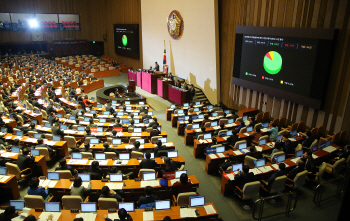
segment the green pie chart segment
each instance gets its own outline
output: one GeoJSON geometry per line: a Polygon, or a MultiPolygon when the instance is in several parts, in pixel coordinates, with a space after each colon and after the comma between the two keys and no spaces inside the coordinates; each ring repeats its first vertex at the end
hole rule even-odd
{"type": "Polygon", "coordinates": [[[266,72],[273,75],[279,73],[282,67],[282,58],[280,54],[278,52],[274,51],[270,51],[265,55],[263,65],[266,72]]]}
{"type": "Polygon", "coordinates": [[[122,43],[125,47],[127,44],[127,37],[128,36],[124,35],[122,37],[122,43]]]}

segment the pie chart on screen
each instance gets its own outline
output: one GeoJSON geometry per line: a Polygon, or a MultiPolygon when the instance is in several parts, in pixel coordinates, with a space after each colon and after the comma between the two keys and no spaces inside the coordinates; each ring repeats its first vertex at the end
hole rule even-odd
{"type": "Polygon", "coordinates": [[[267,53],[266,53],[264,58],[263,65],[266,72],[273,75],[279,73],[282,67],[282,59],[281,55],[277,52],[275,51],[271,51],[267,53]]]}
{"type": "Polygon", "coordinates": [[[127,44],[127,37],[128,36],[124,35],[122,37],[122,43],[125,47],[127,44]]]}

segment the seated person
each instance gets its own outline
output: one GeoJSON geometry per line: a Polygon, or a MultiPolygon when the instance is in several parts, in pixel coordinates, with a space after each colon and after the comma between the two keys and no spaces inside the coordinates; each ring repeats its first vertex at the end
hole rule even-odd
{"type": "Polygon", "coordinates": [[[154,126],[155,124],[157,128],[159,125],[158,120],[157,122],[157,118],[155,118],[154,117],[153,122],[149,123],[148,127],[150,127],[154,128],[154,126]]]}
{"type": "Polygon", "coordinates": [[[4,212],[0,214],[0,220],[5,221],[10,221],[14,218],[18,216],[18,213],[16,211],[14,206],[10,206],[6,207],[4,212]]]}
{"type": "Polygon", "coordinates": [[[158,140],[156,144],[158,145],[154,148],[154,153],[155,157],[159,157],[158,151],[165,150],[167,150],[167,147],[164,145],[162,145],[162,141],[160,140],[158,140]]]}
{"type": "Polygon", "coordinates": [[[63,137],[64,137],[64,133],[61,129],[60,131],[59,125],[60,124],[56,123],[51,127],[51,130],[53,135],[57,135],[63,137]]]}
{"type": "Polygon", "coordinates": [[[92,138],[96,138],[96,136],[92,135],[91,132],[90,128],[87,127],[85,131],[86,131],[86,135],[85,133],[84,138],[85,139],[88,137],[92,138]]]}
{"type": "Polygon", "coordinates": [[[250,150],[250,152],[246,153],[246,156],[249,156],[257,159],[261,159],[262,158],[262,154],[256,150],[256,149],[255,145],[251,145],[250,150]]]}
{"type": "Polygon", "coordinates": [[[90,150],[90,145],[87,141],[84,145],[84,148],[79,150],[81,151],[79,152],[87,152],[92,153],[92,154],[94,158],[94,152],[91,148],[90,150]]]}
{"type": "Polygon", "coordinates": [[[304,153],[300,159],[303,159],[305,163],[305,168],[308,172],[308,178],[314,180],[316,172],[316,167],[313,159],[311,150],[307,149],[306,149],[304,153]]]}
{"type": "Polygon", "coordinates": [[[129,126],[128,124],[128,129],[131,128],[135,128],[134,121],[135,120],[131,120],[129,126]]]}
{"type": "Polygon", "coordinates": [[[122,197],[117,193],[113,190],[110,190],[108,186],[104,186],[101,191],[100,199],[101,198],[114,198],[119,202],[123,201],[122,200],[122,197]]]}
{"type": "Polygon", "coordinates": [[[71,172],[72,176],[75,176],[77,173],[77,171],[70,166],[67,165],[66,160],[67,159],[62,159],[59,161],[59,165],[61,166],[55,168],[55,171],[62,170],[69,170],[71,172]]]}
{"type": "Polygon", "coordinates": [[[249,125],[250,127],[251,125],[254,129],[254,127],[257,123],[256,119],[254,118],[256,117],[251,117],[251,119],[250,117],[251,121],[249,125]]]}
{"type": "Polygon", "coordinates": [[[281,137],[282,141],[282,143],[281,141],[283,148],[283,149],[286,155],[291,154],[295,154],[295,150],[294,145],[293,145],[291,140],[288,139],[288,135],[283,135],[282,139],[281,137]]]}
{"type": "Polygon", "coordinates": [[[269,130],[268,128],[268,132],[271,132],[270,136],[270,140],[272,141],[276,141],[276,139],[278,135],[278,125],[277,127],[276,123],[272,123],[272,126],[269,130]]]}
{"type": "Polygon", "coordinates": [[[206,127],[202,126],[201,128],[201,132],[197,132],[195,136],[194,135],[194,139],[198,139],[199,135],[203,135],[205,133],[206,129],[206,127]]]}
{"type": "Polygon", "coordinates": [[[292,179],[290,180],[294,180],[295,176],[299,173],[305,170],[305,164],[304,160],[300,158],[297,162],[297,166],[288,173],[287,178],[292,179]]]}
{"type": "Polygon", "coordinates": [[[209,120],[209,116],[210,115],[206,114],[204,115],[204,119],[201,124],[201,127],[204,127],[206,122],[211,122],[211,120],[209,120]]]}
{"type": "Polygon", "coordinates": [[[239,133],[235,130],[233,130],[233,135],[232,135],[228,138],[227,139],[228,143],[229,141],[230,147],[230,148],[234,148],[235,145],[238,140],[239,142],[239,136],[236,134],[239,133]]]}
{"type": "Polygon", "coordinates": [[[89,125],[88,123],[87,127],[97,127],[97,126],[94,122],[93,118],[90,118],[89,121],[89,125]]]}
{"type": "Polygon", "coordinates": [[[259,139],[262,135],[260,127],[257,127],[254,132],[253,132],[249,135],[253,137],[253,140],[252,141],[256,143],[260,142],[259,141],[259,139]]]}
{"type": "Polygon", "coordinates": [[[103,176],[103,172],[102,171],[99,167],[99,162],[97,161],[93,161],[90,168],[89,167],[88,171],[91,175],[91,179],[94,180],[101,180],[103,176]]]}
{"type": "MultiPolygon", "coordinates": [[[[20,170],[21,171],[30,168],[32,170],[32,174],[34,175],[35,174],[34,167],[35,167],[34,165],[35,157],[28,156],[28,155],[30,152],[31,151],[27,148],[25,148],[22,150],[22,154],[20,154],[18,155],[17,164],[20,170]]],[[[22,174],[29,174],[31,172],[29,169],[22,174]]]]}
{"type": "Polygon", "coordinates": [[[104,149],[103,150],[104,154],[106,152],[111,152],[116,153],[117,157],[119,156],[119,153],[116,149],[110,148],[110,146],[108,142],[104,142],[103,145],[104,149]]]}
{"type": "Polygon", "coordinates": [[[114,139],[120,138],[117,136],[117,131],[113,129],[111,132],[112,134],[110,137],[114,139]]]}
{"type": "MultiPolygon", "coordinates": [[[[122,208],[118,210],[118,214],[119,218],[120,221],[133,221],[132,217],[130,216],[124,208],[122,208]]],[[[108,218],[106,214],[105,217],[104,215],[105,221],[112,221],[112,219],[108,218]]],[[[74,221],[76,221],[75,219],[74,221]]],[[[82,219],[81,221],[83,221],[82,219]]]]}
{"type": "Polygon", "coordinates": [[[242,190],[245,184],[254,181],[254,174],[253,172],[249,172],[249,166],[245,165],[243,165],[243,172],[240,170],[238,174],[234,177],[237,183],[236,187],[237,186],[242,190]]]}
{"type": "Polygon", "coordinates": [[[18,129],[22,131],[23,131],[24,134],[27,134],[30,129],[27,127],[23,127],[22,122],[21,121],[17,121],[17,124],[16,129],[18,129]]]}
{"type": "Polygon", "coordinates": [[[35,146],[35,149],[40,147],[41,148],[46,148],[48,151],[51,157],[54,157],[56,155],[56,151],[54,150],[49,146],[43,143],[43,138],[39,138],[37,141],[38,143],[39,144],[35,146]]]}
{"type": "Polygon", "coordinates": [[[154,207],[154,204],[155,200],[159,200],[158,196],[154,195],[153,194],[153,187],[149,186],[146,186],[145,188],[145,192],[146,196],[141,196],[139,199],[137,204],[138,208],[150,207],[154,207]]]}
{"type": "Polygon", "coordinates": [[[306,131],[306,139],[302,142],[302,146],[305,147],[310,148],[315,139],[313,138],[311,133],[310,131],[306,131]]]}
{"type": "Polygon", "coordinates": [[[270,156],[271,159],[273,155],[273,154],[277,152],[283,152],[284,155],[283,147],[282,149],[282,144],[279,142],[275,142],[275,147],[272,152],[270,156]]]}
{"type": "Polygon", "coordinates": [[[139,146],[140,148],[140,143],[141,142],[137,141],[134,143],[134,147],[130,150],[132,151],[143,152],[141,151],[140,151],[139,146]]]}
{"type": "Polygon", "coordinates": [[[174,172],[178,170],[181,166],[182,164],[179,162],[172,160],[171,158],[165,157],[164,159],[164,163],[166,167],[165,170],[165,172],[174,172]]]}
{"type": "Polygon", "coordinates": [[[37,126],[33,123],[31,123],[30,126],[29,131],[39,132],[35,127],[37,126]]]}
{"type": "Polygon", "coordinates": [[[157,125],[153,125],[153,128],[150,132],[150,137],[157,136],[159,136],[161,132],[158,130],[157,125]]]}
{"type": "Polygon", "coordinates": [[[83,186],[82,185],[82,181],[81,177],[77,176],[74,180],[73,185],[71,188],[71,195],[74,195],[81,196],[83,200],[85,197],[86,192],[88,192],[91,188],[91,180],[88,186],[88,188],[86,188],[83,186]]]}
{"type": "Polygon", "coordinates": [[[117,117],[116,122],[113,126],[113,128],[121,128],[122,126],[122,124],[120,124],[120,118],[118,118],[117,117]]]}
{"type": "Polygon", "coordinates": [[[192,184],[190,180],[189,182],[188,175],[184,173],[180,175],[180,181],[175,182],[173,185],[173,186],[176,190],[177,194],[187,192],[192,192],[192,184]]]}
{"type": "Polygon", "coordinates": [[[47,185],[44,189],[43,187],[39,187],[39,178],[37,177],[32,177],[29,183],[29,187],[27,192],[29,196],[30,195],[37,195],[42,196],[44,200],[48,197],[48,187],[47,185]]]}
{"type": "Polygon", "coordinates": [[[223,171],[226,171],[228,167],[232,166],[234,164],[240,163],[239,162],[235,160],[235,156],[233,155],[229,155],[229,156],[225,161],[225,162],[220,165],[219,165],[223,171]]]}
{"type": "Polygon", "coordinates": [[[151,155],[151,154],[148,150],[145,155],[146,159],[142,159],[141,164],[140,162],[140,167],[143,169],[154,169],[157,165],[156,161],[154,159],[150,159],[151,155]]]}
{"type": "Polygon", "coordinates": [[[286,175],[286,170],[285,172],[286,165],[283,163],[279,163],[279,170],[275,171],[266,181],[262,180],[261,182],[264,186],[271,187],[271,186],[277,177],[281,176],[286,175]]]}

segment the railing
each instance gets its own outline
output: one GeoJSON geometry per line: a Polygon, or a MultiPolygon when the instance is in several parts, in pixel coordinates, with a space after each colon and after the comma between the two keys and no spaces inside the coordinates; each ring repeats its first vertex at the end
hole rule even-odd
{"type": "Polygon", "coordinates": [[[343,193],[347,182],[346,180],[346,176],[342,175],[340,176],[335,178],[324,182],[321,182],[316,188],[316,189],[313,201],[316,205],[317,206],[319,207],[321,202],[329,199],[334,197],[338,197],[343,193]],[[325,185],[327,185],[331,183],[336,183],[334,182],[338,182],[338,185],[336,189],[335,194],[333,194],[322,199],[324,190],[325,185]]]}
{"type": "Polygon", "coordinates": [[[295,210],[297,202],[297,198],[295,192],[288,192],[290,193],[285,193],[272,196],[264,198],[261,198],[255,201],[253,207],[253,211],[252,215],[253,219],[261,221],[260,220],[270,217],[276,216],[282,214],[286,214],[284,215],[289,216],[289,213],[295,210]],[[278,198],[286,196],[288,197],[286,207],[284,211],[278,212],[271,214],[263,216],[265,201],[268,201],[278,197],[278,198]],[[259,211],[258,212],[255,210],[259,209],[259,211]],[[256,214],[258,215],[256,218],[256,214]],[[293,201],[294,199],[294,203],[293,201]],[[259,204],[260,202],[260,206],[259,204]]]}

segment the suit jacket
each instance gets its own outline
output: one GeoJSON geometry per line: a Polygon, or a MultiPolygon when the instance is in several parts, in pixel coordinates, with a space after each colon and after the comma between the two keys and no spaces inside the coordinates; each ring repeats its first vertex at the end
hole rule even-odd
{"type": "Polygon", "coordinates": [[[181,88],[181,83],[176,83],[178,84],[175,84],[176,87],[181,88]]]}
{"type": "Polygon", "coordinates": [[[51,112],[55,112],[55,110],[50,104],[49,106],[47,106],[46,110],[48,116],[49,114],[50,116],[51,112]]]}
{"type": "Polygon", "coordinates": [[[158,151],[163,150],[167,150],[167,147],[164,145],[160,146],[161,147],[157,146],[154,148],[154,155],[157,156],[158,151]]]}
{"type": "Polygon", "coordinates": [[[189,89],[191,97],[194,97],[195,95],[195,88],[191,88],[189,89]]]}
{"type": "Polygon", "coordinates": [[[262,157],[261,153],[259,152],[249,152],[245,155],[248,156],[258,159],[261,159],[262,157]]]}
{"type": "Polygon", "coordinates": [[[30,168],[31,167],[31,163],[34,161],[33,158],[30,157],[25,155],[20,154],[19,156],[18,154],[17,164],[19,168],[21,171],[27,168],[30,168]]]}
{"type": "Polygon", "coordinates": [[[302,144],[302,146],[306,147],[310,147],[314,140],[315,139],[311,137],[307,137],[302,144]]]}
{"type": "Polygon", "coordinates": [[[239,137],[237,135],[234,135],[230,136],[227,140],[229,143],[231,145],[234,147],[235,143],[239,140],[239,137]]]}
{"type": "Polygon", "coordinates": [[[78,118],[78,111],[74,110],[71,111],[71,116],[73,116],[77,118],[78,118]]]}
{"type": "Polygon", "coordinates": [[[56,117],[52,116],[49,116],[48,119],[49,122],[52,126],[56,121],[56,117]]]}
{"type": "Polygon", "coordinates": [[[154,169],[157,165],[156,161],[152,159],[143,159],[140,164],[141,168],[146,169],[154,169]]]}
{"type": "Polygon", "coordinates": [[[101,169],[99,168],[93,169],[95,168],[90,167],[88,170],[89,173],[93,173],[94,179],[93,177],[90,179],[97,180],[101,180],[103,175],[103,173],[101,169]]]}
{"type": "Polygon", "coordinates": [[[291,141],[289,140],[285,142],[284,145],[283,149],[284,149],[285,154],[294,154],[295,152],[294,146],[293,145],[291,141]]]}
{"type": "Polygon", "coordinates": [[[297,167],[290,171],[287,177],[290,179],[294,180],[295,176],[299,173],[305,170],[303,169],[305,168],[298,167],[297,165],[297,167]]]}
{"type": "Polygon", "coordinates": [[[273,182],[274,182],[277,177],[281,176],[286,175],[286,172],[284,171],[279,170],[275,172],[269,177],[268,181],[267,179],[268,186],[271,186],[273,182]]]}
{"type": "Polygon", "coordinates": [[[254,180],[254,173],[250,172],[251,173],[245,173],[237,174],[235,177],[236,182],[237,180],[237,186],[241,189],[243,188],[246,183],[253,182],[254,180]]]}
{"type": "Polygon", "coordinates": [[[180,166],[181,168],[181,164],[182,163],[171,160],[168,166],[166,166],[165,171],[168,172],[172,172],[177,171],[180,166]]]}
{"type": "Polygon", "coordinates": [[[110,113],[114,113],[114,109],[110,106],[107,106],[106,109],[106,111],[109,111],[110,113]]]}
{"type": "Polygon", "coordinates": [[[113,125],[113,128],[121,128],[122,126],[122,124],[118,123],[120,124],[117,123],[113,125]]]}
{"type": "Polygon", "coordinates": [[[314,161],[312,157],[310,157],[306,159],[305,162],[305,168],[307,171],[312,173],[313,174],[317,173],[316,172],[316,167],[314,163],[314,161]]]}
{"type": "Polygon", "coordinates": [[[185,85],[184,88],[185,90],[189,90],[189,89],[188,85],[185,85]]]}
{"type": "Polygon", "coordinates": [[[150,123],[149,123],[148,127],[152,127],[153,129],[153,125],[157,125],[158,128],[159,124],[158,122],[152,122],[150,123]]]}
{"type": "Polygon", "coordinates": [[[142,204],[146,204],[151,203],[156,201],[154,200],[159,200],[158,196],[154,195],[150,195],[152,196],[141,196],[138,201],[138,206],[139,208],[142,204]]]}
{"type": "Polygon", "coordinates": [[[155,65],[155,68],[154,66],[155,71],[159,71],[159,65],[155,65]]]}
{"type": "Polygon", "coordinates": [[[54,126],[51,127],[52,133],[54,135],[64,136],[64,132],[62,131],[58,128],[54,126]]]}
{"type": "Polygon", "coordinates": [[[151,137],[156,136],[158,136],[161,132],[158,130],[152,130],[151,132],[150,130],[150,135],[151,137]]]}

